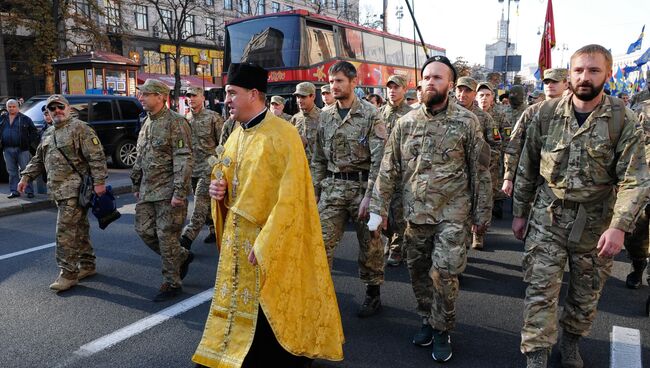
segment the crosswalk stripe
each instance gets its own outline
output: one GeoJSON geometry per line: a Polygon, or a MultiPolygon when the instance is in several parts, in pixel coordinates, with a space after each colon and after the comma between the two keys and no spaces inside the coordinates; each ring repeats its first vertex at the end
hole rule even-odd
{"type": "Polygon", "coordinates": [[[613,326],[611,336],[611,353],[610,368],[642,368],[641,355],[641,348],[640,331],[637,329],[628,328],[617,326],[613,326]]]}
{"type": "Polygon", "coordinates": [[[50,243],[35,247],[15,252],[3,255],[0,255],[0,260],[3,260],[26,254],[37,251],[50,248],[55,246],[56,244],[57,243],[54,242],[50,243]]]}

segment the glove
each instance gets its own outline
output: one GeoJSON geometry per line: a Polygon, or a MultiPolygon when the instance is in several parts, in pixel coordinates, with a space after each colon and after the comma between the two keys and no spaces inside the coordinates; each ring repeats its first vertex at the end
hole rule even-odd
{"type": "Polygon", "coordinates": [[[370,213],[369,218],[367,225],[370,231],[376,231],[379,227],[381,225],[382,221],[383,220],[381,216],[374,213],[370,213]]]}

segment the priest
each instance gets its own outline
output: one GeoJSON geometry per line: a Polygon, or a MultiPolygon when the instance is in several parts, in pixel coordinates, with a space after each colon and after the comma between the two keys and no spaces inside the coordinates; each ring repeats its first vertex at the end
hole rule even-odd
{"type": "Polygon", "coordinates": [[[291,124],[276,116],[265,107],[268,74],[266,70],[253,64],[232,63],[228,71],[225,102],[229,105],[231,115],[238,123],[225,145],[217,148],[210,186],[212,209],[220,252],[214,295],[202,339],[192,360],[199,366],[231,368],[253,368],[271,365],[285,368],[310,366],[313,359],[342,360],[343,333],[337,301],[327,261],[308,163],[299,134],[291,124]]]}

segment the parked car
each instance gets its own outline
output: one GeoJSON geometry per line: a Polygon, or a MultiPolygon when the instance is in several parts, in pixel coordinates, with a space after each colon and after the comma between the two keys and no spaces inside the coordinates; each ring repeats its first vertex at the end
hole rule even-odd
{"type": "Polygon", "coordinates": [[[6,106],[6,102],[11,99],[16,99],[17,101],[17,97],[9,96],[0,96],[0,115],[6,114],[7,112],[6,106]]]}
{"type": "MultiPolygon", "coordinates": [[[[105,95],[65,95],[74,113],[81,120],[89,124],[96,132],[104,148],[106,155],[112,157],[112,161],[115,166],[121,168],[131,168],[135,162],[137,137],[141,123],[142,106],[136,98],[132,97],[105,95]]],[[[21,108],[21,112],[30,117],[39,131],[44,124],[42,109],[49,95],[39,95],[31,98],[25,102],[21,108]]]]}

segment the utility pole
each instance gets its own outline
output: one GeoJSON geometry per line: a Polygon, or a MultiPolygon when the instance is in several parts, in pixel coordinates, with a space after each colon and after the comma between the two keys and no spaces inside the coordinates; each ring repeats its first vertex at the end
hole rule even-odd
{"type": "Polygon", "coordinates": [[[7,71],[6,66],[7,68],[6,60],[4,44],[4,31],[2,25],[2,17],[0,17],[0,95],[4,96],[9,95],[8,88],[7,71]]]}
{"type": "Polygon", "coordinates": [[[387,32],[388,30],[388,24],[387,19],[388,15],[387,10],[388,4],[388,0],[383,0],[382,19],[383,17],[383,32],[387,32]]]}

